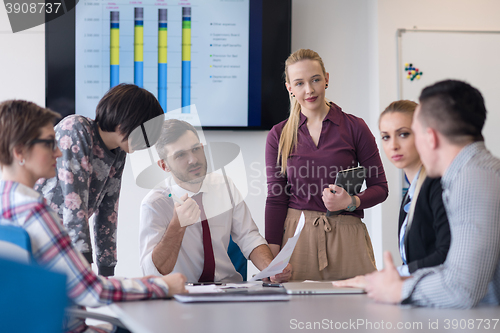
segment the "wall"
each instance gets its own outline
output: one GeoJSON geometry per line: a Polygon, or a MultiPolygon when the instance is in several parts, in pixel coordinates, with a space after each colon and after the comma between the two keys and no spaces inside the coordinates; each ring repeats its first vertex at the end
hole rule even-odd
{"type": "Polygon", "coordinates": [[[0,6],[0,42],[1,44],[0,61],[2,65],[0,71],[0,101],[16,98],[21,99],[28,99],[41,105],[45,106],[45,26],[41,25],[13,35],[10,25],[5,6],[0,6]]]}
{"type": "Polygon", "coordinates": [[[397,71],[396,63],[397,59],[396,46],[396,29],[401,28],[416,28],[455,29],[484,30],[500,30],[500,2],[493,0],[477,0],[473,1],[463,0],[421,0],[417,1],[409,0],[378,0],[378,22],[379,58],[378,63],[380,74],[379,78],[380,92],[380,108],[382,109],[397,97],[397,71]]]}

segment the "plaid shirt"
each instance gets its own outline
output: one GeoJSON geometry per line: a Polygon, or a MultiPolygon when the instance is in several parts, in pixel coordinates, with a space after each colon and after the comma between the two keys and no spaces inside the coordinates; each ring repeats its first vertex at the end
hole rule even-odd
{"type": "MultiPolygon", "coordinates": [[[[168,287],[161,278],[144,278],[140,279],[108,278],[96,275],[82,255],[75,249],[67,232],[62,225],[57,215],[46,203],[42,195],[34,190],[22,184],[10,181],[0,181],[1,204],[0,211],[0,223],[19,226],[25,229],[30,236],[33,254],[36,262],[54,271],[64,272],[67,276],[67,291],[70,298],[76,305],[96,307],[120,301],[128,301],[153,298],[166,298],[168,293],[168,287]]],[[[88,327],[83,320],[73,318],[65,323],[65,330],[71,332],[109,332],[97,327],[88,327]]]]}
{"type": "Polygon", "coordinates": [[[475,142],[463,148],[453,161],[442,178],[443,198],[449,221],[452,240],[446,261],[440,266],[417,270],[412,277],[404,282],[402,293],[403,304],[414,304],[420,306],[463,308],[471,308],[479,303],[484,304],[500,305],[500,160],[494,157],[487,151],[483,142],[475,142]]]}

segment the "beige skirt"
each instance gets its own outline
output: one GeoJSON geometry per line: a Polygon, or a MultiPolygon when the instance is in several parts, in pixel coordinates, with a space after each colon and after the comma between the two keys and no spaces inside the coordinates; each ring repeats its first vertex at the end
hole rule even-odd
{"type": "Polygon", "coordinates": [[[289,238],[293,236],[301,214],[303,212],[305,216],[305,224],[290,260],[293,269],[292,280],[340,280],[372,272],[376,270],[375,260],[371,241],[366,227],[360,218],[348,215],[339,215],[327,217],[325,213],[315,211],[301,211],[289,208],[284,226],[283,247],[289,238]]]}

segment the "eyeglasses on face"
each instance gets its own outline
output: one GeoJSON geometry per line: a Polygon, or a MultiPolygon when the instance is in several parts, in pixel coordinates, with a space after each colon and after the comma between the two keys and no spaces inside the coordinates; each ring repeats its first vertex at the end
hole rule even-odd
{"type": "Polygon", "coordinates": [[[53,151],[55,151],[57,148],[58,147],[56,139],[55,138],[53,139],[35,139],[29,144],[33,145],[32,144],[42,143],[49,149],[53,151]]]}

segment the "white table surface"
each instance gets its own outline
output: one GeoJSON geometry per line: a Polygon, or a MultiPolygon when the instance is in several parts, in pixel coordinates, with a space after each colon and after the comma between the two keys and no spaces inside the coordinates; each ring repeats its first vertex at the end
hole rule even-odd
{"type": "Polygon", "coordinates": [[[380,304],[369,299],[366,295],[329,295],[293,296],[289,302],[204,303],[183,304],[173,300],[157,300],[116,303],[110,307],[124,323],[135,333],[180,332],[239,332],[272,333],[306,331],[397,332],[500,332],[500,307],[481,307],[470,310],[419,308],[380,304]]]}

